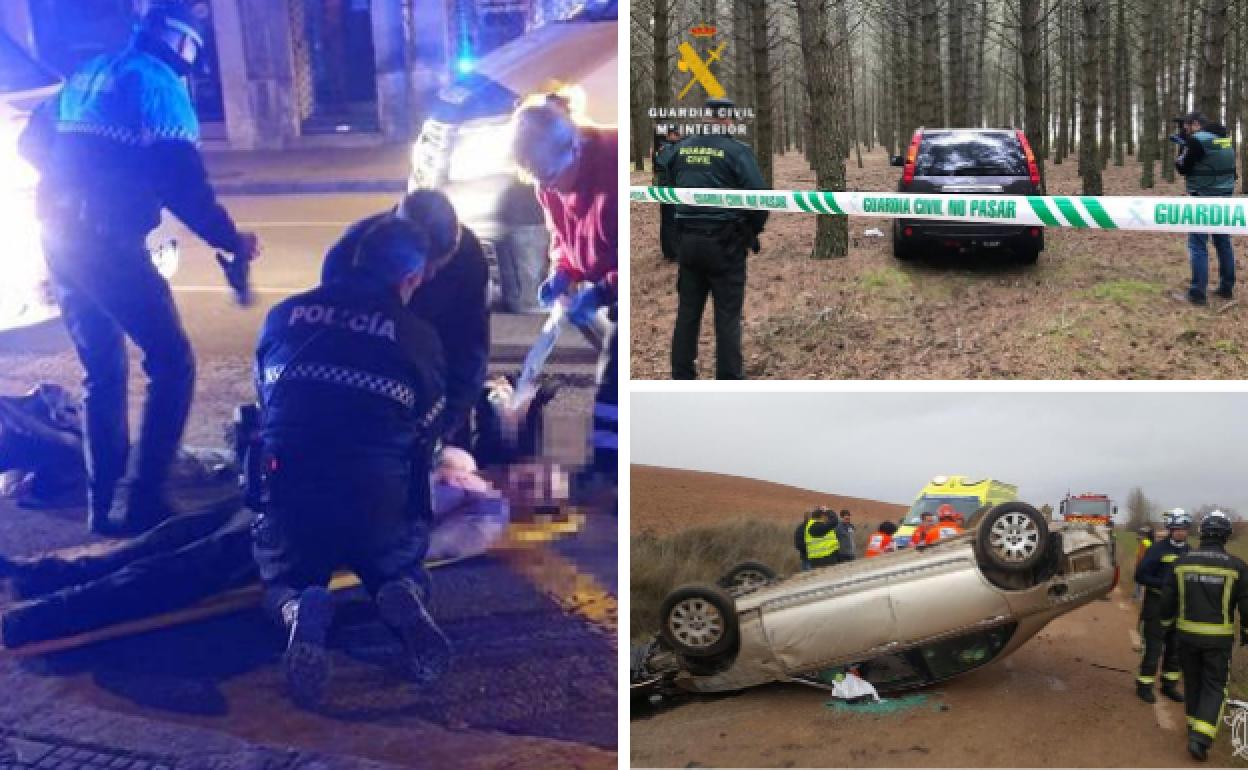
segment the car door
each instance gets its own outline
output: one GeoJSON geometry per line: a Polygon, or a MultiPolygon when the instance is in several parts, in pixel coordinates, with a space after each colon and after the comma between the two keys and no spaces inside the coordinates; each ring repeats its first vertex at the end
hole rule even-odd
{"type": "Polygon", "coordinates": [[[1001,591],[989,583],[980,573],[969,545],[964,548],[948,551],[934,550],[915,561],[909,575],[899,575],[891,582],[890,597],[898,642],[906,644],[982,624],[1000,624],[1009,614],[1009,607],[1001,591]]]}
{"type": "Polygon", "coordinates": [[[817,570],[818,579],[805,579],[791,591],[764,602],[759,608],[764,632],[773,654],[787,672],[794,675],[821,669],[836,662],[858,659],[866,651],[881,649],[892,643],[896,635],[889,585],[889,571],[876,569],[869,571],[832,567],[817,570]]]}

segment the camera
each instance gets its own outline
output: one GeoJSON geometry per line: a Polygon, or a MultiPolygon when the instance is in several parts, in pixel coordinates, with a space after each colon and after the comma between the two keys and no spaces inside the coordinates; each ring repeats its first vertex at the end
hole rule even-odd
{"type": "Polygon", "coordinates": [[[1176,133],[1170,135],[1167,139],[1171,142],[1181,146],[1186,146],[1188,135],[1185,123],[1185,119],[1181,118],[1175,118],[1171,121],[1176,125],[1176,133]]]}

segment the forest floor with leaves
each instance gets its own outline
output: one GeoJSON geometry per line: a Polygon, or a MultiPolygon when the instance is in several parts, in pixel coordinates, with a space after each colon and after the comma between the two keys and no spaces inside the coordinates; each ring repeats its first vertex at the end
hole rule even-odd
{"type": "MultiPolygon", "coordinates": [[[[1186,287],[1190,273],[1184,235],[1048,228],[1045,249],[1037,265],[1019,265],[1006,253],[900,263],[892,257],[889,219],[852,216],[848,258],[811,260],[816,217],[804,214],[773,214],[761,239],[762,253],[750,257],[743,334],[747,376],[754,378],[787,379],[1239,379],[1248,377],[1248,303],[1212,299],[1208,308],[1196,308],[1169,295],[1186,287]],[[863,236],[870,227],[884,231],[882,239],[863,236]]],[[[676,307],[676,267],[662,260],[658,240],[659,206],[631,204],[631,316],[632,378],[663,379],[670,377],[669,352],[676,307]]],[[[880,148],[864,156],[863,170],[850,158],[848,177],[851,190],[894,191],[899,173],[880,148]]],[[[814,189],[814,174],[799,153],[775,158],[776,189],[814,189]]],[[[1106,195],[1138,195],[1139,164],[1130,156],[1123,167],[1109,166],[1105,176],[1106,195]]],[[[1047,168],[1048,194],[1078,194],[1080,187],[1074,158],[1047,168]]],[[[714,354],[710,306],[703,319],[699,366],[703,377],[713,374],[714,354]]],[[[1181,180],[1169,183],[1160,182],[1148,195],[1182,195],[1181,180]]],[[[1248,238],[1234,238],[1242,272],[1248,238]]],[[[648,184],[649,173],[633,172],[632,184],[648,184]]],[[[1216,260],[1211,257],[1211,282],[1216,282],[1216,260]]]]}

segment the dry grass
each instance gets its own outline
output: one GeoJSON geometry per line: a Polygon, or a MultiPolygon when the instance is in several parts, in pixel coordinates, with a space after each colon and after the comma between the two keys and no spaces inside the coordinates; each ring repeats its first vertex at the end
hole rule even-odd
{"type": "Polygon", "coordinates": [[[796,572],[800,566],[792,542],[793,527],[770,521],[739,519],[716,526],[695,527],[661,537],[645,532],[631,539],[631,633],[634,640],[645,637],[657,630],[659,608],[664,597],[676,587],[690,583],[714,583],[733,566],[744,561],[757,561],[766,564],[783,576],[796,572]]]}

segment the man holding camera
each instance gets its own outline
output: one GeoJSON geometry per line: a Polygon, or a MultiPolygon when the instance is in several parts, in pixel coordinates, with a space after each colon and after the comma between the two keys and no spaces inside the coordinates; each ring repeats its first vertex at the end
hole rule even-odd
{"type": "MultiPolygon", "coordinates": [[[[1175,162],[1177,171],[1185,177],[1187,194],[1196,197],[1229,197],[1233,195],[1235,182],[1237,177],[1233,144],[1225,127],[1208,119],[1201,112],[1193,112],[1175,121],[1180,124],[1180,133],[1170,137],[1171,141],[1183,146],[1175,162]]],[[[1185,294],[1175,294],[1176,298],[1199,306],[1207,305],[1208,263],[1208,233],[1189,233],[1188,247],[1192,271],[1191,285],[1185,294]]],[[[1214,293],[1225,300],[1232,299],[1235,280],[1235,266],[1230,236],[1226,234],[1212,234],[1219,270],[1219,285],[1214,293]]]]}

